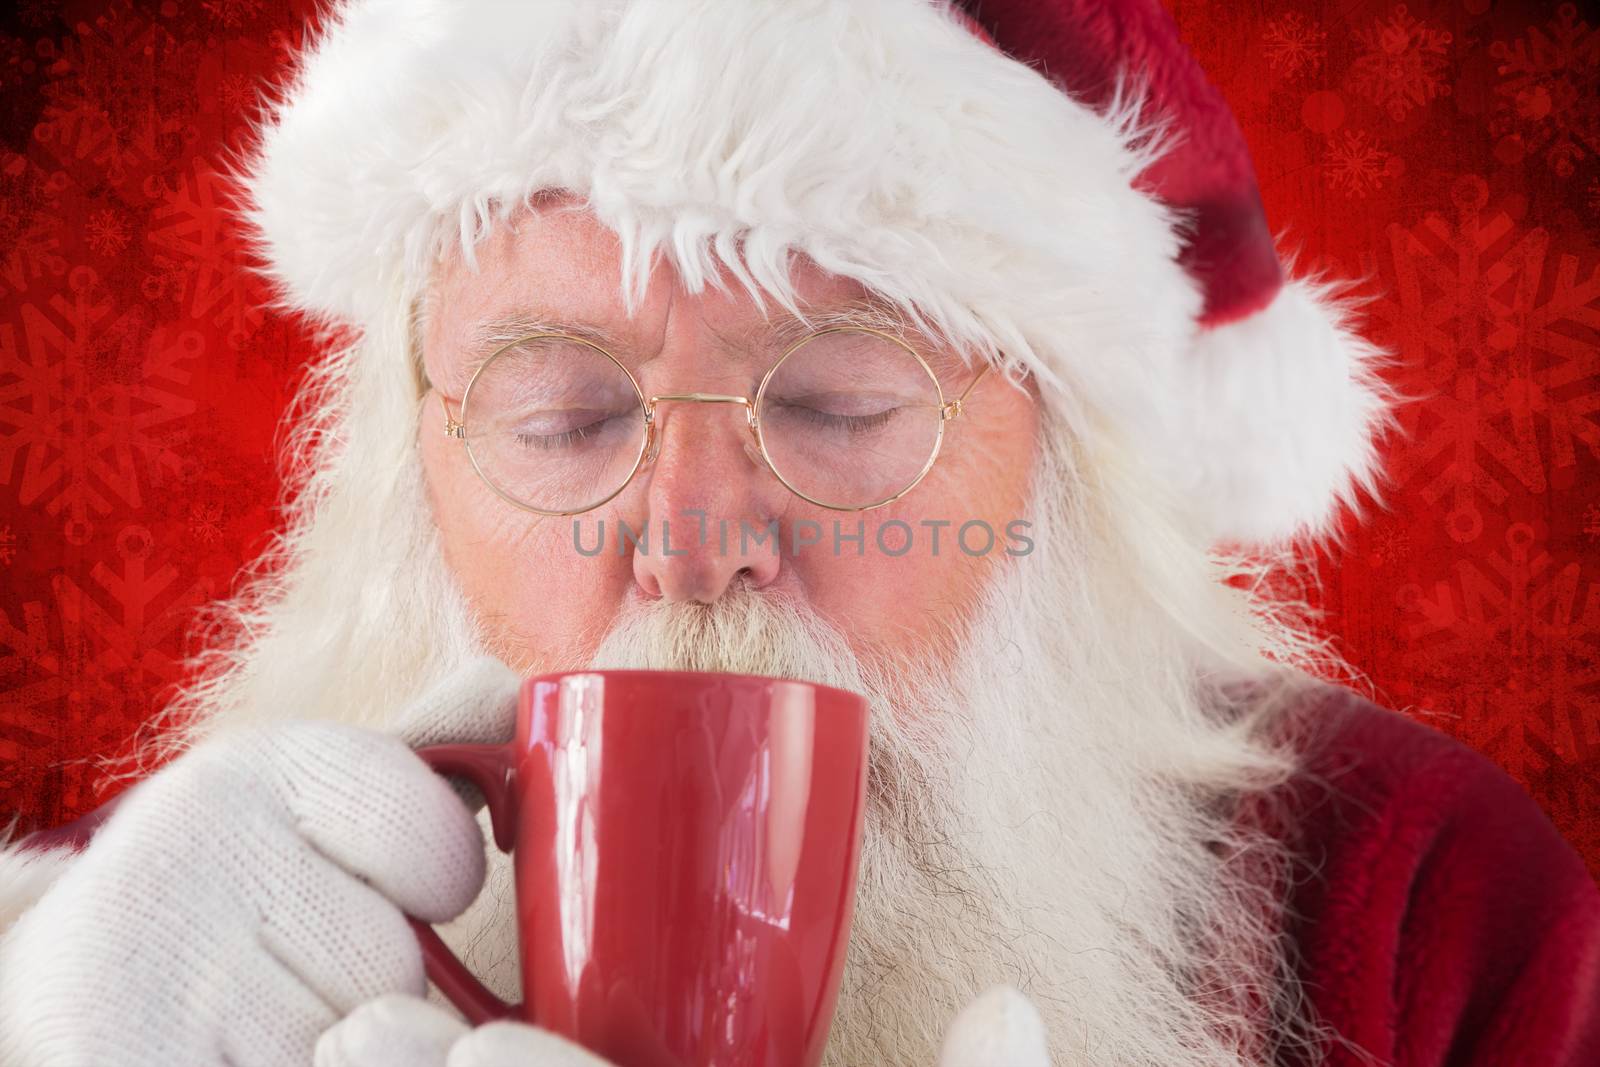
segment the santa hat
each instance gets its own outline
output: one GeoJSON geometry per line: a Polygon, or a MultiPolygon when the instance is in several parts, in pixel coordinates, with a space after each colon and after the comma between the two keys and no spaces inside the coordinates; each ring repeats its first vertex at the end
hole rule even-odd
{"type": "Polygon", "coordinates": [[[1115,435],[1152,466],[1213,540],[1261,543],[1314,539],[1333,531],[1341,505],[1359,510],[1358,489],[1377,496],[1377,437],[1392,424],[1395,395],[1378,374],[1389,358],[1354,331],[1351,300],[1328,280],[1288,277],[1267,225],[1241,131],[1157,0],[972,0],[973,13],[933,0],[352,0],[336,7],[260,131],[259,146],[241,174],[265,266],[287,305],[320,321],[364,326],[411,304],[447,240],[470,246],[533,192],[574,191],[623,241],[625,286],[639,286],[661,254],[694,286],[725,262],[751,284],[782,295],[792,253],[859,281],[959,344],[1031,373],[1074,433],[1115,435]]]}

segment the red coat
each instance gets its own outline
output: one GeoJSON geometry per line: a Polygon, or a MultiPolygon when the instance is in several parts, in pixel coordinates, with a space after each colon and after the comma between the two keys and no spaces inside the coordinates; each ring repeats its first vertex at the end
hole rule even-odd
{"type": "Polygon", "coordinates": [[[1305,770],[1287,791],[1290,839],[1305,864],[1290,892],[1290,928],[1307,997],[1323,1021],[1376,1058],[1366,1061],[1355,1050],[1336,1045],[1329,1050],[1326,1067],[1375,1063],[1400,1067],[1600,1067],[1600,891],[1581,860],[1523,788],[1488,759],[1445,735],[1343,690],[1333,690],[1307,717],[1316,726],[1305,750],[1305,770]]]}

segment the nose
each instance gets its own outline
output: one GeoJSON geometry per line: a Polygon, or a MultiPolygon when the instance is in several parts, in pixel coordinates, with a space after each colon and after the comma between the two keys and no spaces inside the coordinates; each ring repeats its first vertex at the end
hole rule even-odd
{"type": "Polygon", "coordinates": [[[780,498],[768,483],[776,483],[761,461],[747,426],[746,409],[742,403],[700,402],[686,398],[661,398],[656,407],[656,453],[647,470],[647,540],[633,549],[634,579],[647,596],[712,604],[738,582],[757,589],[776,581],[781,567],[781,530],[777,514],[780,498]]]}

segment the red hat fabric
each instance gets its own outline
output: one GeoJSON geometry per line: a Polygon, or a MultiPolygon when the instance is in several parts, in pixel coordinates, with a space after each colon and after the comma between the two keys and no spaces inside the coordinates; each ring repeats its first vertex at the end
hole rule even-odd
{"type": "Polygon", "coordinates": [[[985,38],[1010,56],[1037,69],[1090,106],[1101,110],[1111,102],[1118,76],[1132,72],[1146,86],[1146,117],[1168,119],[1182,138],[1139,178],[1138,184],[1191,217],[1193,226],[1179,260],[1204,286],[1203,326],[1221,325],[1268,307],[1285,279],[1264,212],[1246,142],[1234,114],[1183,43],[1174,20],[1158,0],[965,0],[966,13],[985,38]]]}

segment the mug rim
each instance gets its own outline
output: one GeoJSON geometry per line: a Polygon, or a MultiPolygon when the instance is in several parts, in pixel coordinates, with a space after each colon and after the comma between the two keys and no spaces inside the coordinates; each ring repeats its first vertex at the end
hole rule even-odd
{"type": "Polygon", "coordinates": [[[528,689],[538,682],[559,683],[562,679],[586,675],[618,675],[636,678],[649,676],[750,681],[767,684],[798,685],[861,702],[864,710],[870,711],[870,705],[865,694],[809,680],[738,672],[641,668],[582,668],[541,673],[524,677],[522,687],[528,689]]]}

